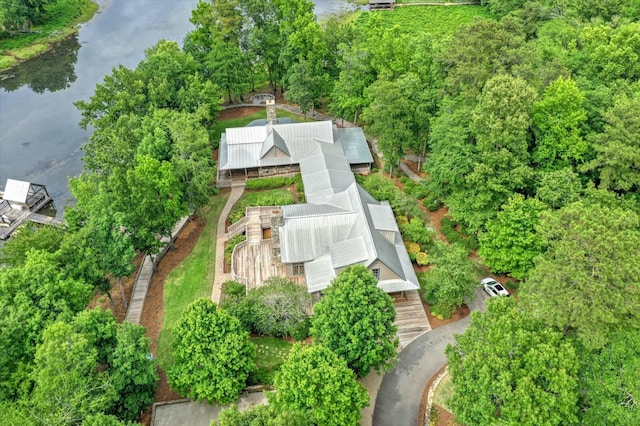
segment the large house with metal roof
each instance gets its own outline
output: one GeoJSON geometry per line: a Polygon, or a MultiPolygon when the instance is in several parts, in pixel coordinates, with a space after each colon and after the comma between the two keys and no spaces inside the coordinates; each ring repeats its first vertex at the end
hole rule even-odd
{"type": "Polygon", "coordinates": [[[299,163],[320,143],[330,144],[340,146],[353,170],[357,172],[368,172],[373,162],[364,134],[360,128],[339,128],[329,121],[297,123],[275,118],[275,104],[267,102],[267,120],[257,120],[245,127],[237,128],[229,128],[220,136],[217,183],[219,187],[230,187],[234,182],[243,181],[250,178],[288,174],[300,172],[299,163]]]}
{"type": "MultiPolygon", "coordinates": [[[[247,241],[237,246],[233,253],[232,270],[234,279],[246,283],[249,289],[260,285],[268,276],[285,275],[307,286],[309,293],[320,295],[342,269],[350,265],[363,264],[379,279],[379,287],[389,294],[419,289],[419,285],[392,211],[388,202],[379,202],[355,182],[352,166],[373,163],[368,149],[364,153],[361,146],[355,146],[353,134],[362,134],[361,129],[336,129],[331,122],[320,122],[265,126],[241,132],[237,129],[226,129],[226,166],[250,162],[248,156],[254,155],[253,168],[276,164],[296,164],[301,173],[307,203],[302,204],[248,209],[247,216],[241,225],[247,234],[247,241]],[[245,143],[233,142],[244,139],[245,143]]],[[[238,232],[239,227],[235,225],[234,232],[238,232]]]]}
{"type": "Polygon", "coordinates": [[[275,231],[279,240],[281,262],[291,266],[291,275],[304,275],[308,291],[314,293],[323,291],[343,268],[360,263],[370,269],[379,281],[379,287],[388,293],[419,289],[419,285],[392,211],[388,202],[378,202],[356,182],[345,156],[337,145],[319,144],[316,148],[300,162],[300,167],[307,203],[281,207],[282,213],[282,225],[275,231]]]}

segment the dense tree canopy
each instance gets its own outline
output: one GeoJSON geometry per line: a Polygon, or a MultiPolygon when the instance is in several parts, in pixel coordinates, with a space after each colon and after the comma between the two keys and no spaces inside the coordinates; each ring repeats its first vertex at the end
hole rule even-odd
{"type": "Polygon", "coordinates": [[[249,341],[249,334],[242,329],[240,322],[234,317],[217,307],[212,301],[205,299],[198,299],[185,308],[174,328],[173,353],[173,363],[167,374],[170,386],[182,395],[198,400],[214,401],[224,404],[235,400],[245,386],[250,372],[255,368],[252,358],[253,347],[249,341]]]}
{"type": "Polygon", "coordinates": [[[423,297],[432,307],[432,312],[436,315],[448,318],[462,304],[475,297],[476,282],[473,263],[468,258],[468,251],[459,244],[448,245],[440,244],[429,253],[429,262],[433,265],[425,275],[424,282],[421,283],[425,291],[423,297]]]}
{"type": "Polygon", "coordinates": [[[565,331],[575,330],[586,347],[601,348],[607,341],[607,335],[613,330],[620,328],[640,329],[640,262],[635,249],[640,246],[640,222],[637,214],[621,207],[609,207],[596,202],[578,201],[555,212],[544,215],[539,230],[549,248],[538,261],[521,289],[521,297],[533,314],[544,321],[565,331]]]}
{"type": "Polygon", "coordinates": [[[513,298],[495,298],[489,301],[486,313],[473,312],[471,324],[465,333],[456,337],[456,344],[447,348],[450,373],[456,390],[450,401],[451,408],[458,419],[464,424],[483,425],[508,424],[534,424],[557,425],[576,424],[578,419],[578,382],[577,378],[578,362],[576,351],[570,343],[562,340],[562,334],[533,319],[519,308],[513,298]]]}
{"type": "Polygon", "coordinates": [[[398,342],[395,332],[395,310],[391,298],[377,287],[377,280],[369,270],[362,266],[351,266],[342,271],[325,291],[322,299],[314,307],[311,334],[317,341],[333,351],[347,362],[348,366],[355,371],[358,376],[362,377],[369,373],[370,369],[383,370],[389,367],[394,358],[398,342]]]}
{"type": "Polygon", "coordinates": [[[346,362],[328,348],[322,345],[316,345],[302,346],[298,344],[293,347],[286,362],[277,373],[274,382],[276,392],[268,394],[269,403],[274,406],[276,412],[294,412],[299,411],[307,414],[307,423],[331,426],[359,425],[361,409],[368,404],[368,396],[366,390],[356,380],[355,374],[347,367],[346,362]]]}

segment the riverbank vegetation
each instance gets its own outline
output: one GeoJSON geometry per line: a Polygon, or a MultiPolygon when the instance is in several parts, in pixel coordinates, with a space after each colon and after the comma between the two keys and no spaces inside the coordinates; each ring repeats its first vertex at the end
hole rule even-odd
{"type": "Polygon", "coordinates": [[[93,0],[38,0],[34,1],[14,0],[2,0],[0,4],[0,71],[10,68],[24,61],[39,55],[48,50],[55,44],[67,38],[78,30],[78,24],[88,21],[98,11],[98,6],[93,0]]]}

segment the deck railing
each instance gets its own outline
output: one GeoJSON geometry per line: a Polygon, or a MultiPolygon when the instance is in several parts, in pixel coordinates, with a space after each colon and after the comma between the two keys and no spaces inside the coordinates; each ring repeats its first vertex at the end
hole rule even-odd
{"type": "Polygon", "coordinates": [[[248,278],[238,275],[235,270],[235,262],[234,262],[237,250],[244,247],[246,245],[246,241],[237,244],[234,248],[232,252],[231,261],[231,271],[234,282],[235,281],[245,285],[247,288],[247,292],[248,290],[248,278]]]}
{"type": "Polygon", "coordinates": [[[230,238],[231,238],[246,231],[246,224],[247,220],[245,216],[243,218],[229,226],[227,233],[229,239],[230,238]]]}

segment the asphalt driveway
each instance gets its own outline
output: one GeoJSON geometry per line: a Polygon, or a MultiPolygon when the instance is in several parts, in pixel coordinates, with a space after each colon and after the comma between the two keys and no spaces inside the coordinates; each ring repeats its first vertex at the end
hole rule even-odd
{"type": "MultiPolygon", "coordinates": [[[[417,426],[419,409],[426,384],[447,362],[445,351],[447,344],[454,344],[454,334],[463,334],[470,322],[470,315],[462,320],[439,327],[424,334],[408,345],[399,355],[398,360],[393,369],[385,374],[377,396],[373,419],[373,426],[417,426]]],[[[478,289],[476,301],[468,304],[472,310],[484,310],[486,305],[486,296],[482,290],[478,289]]]]}

